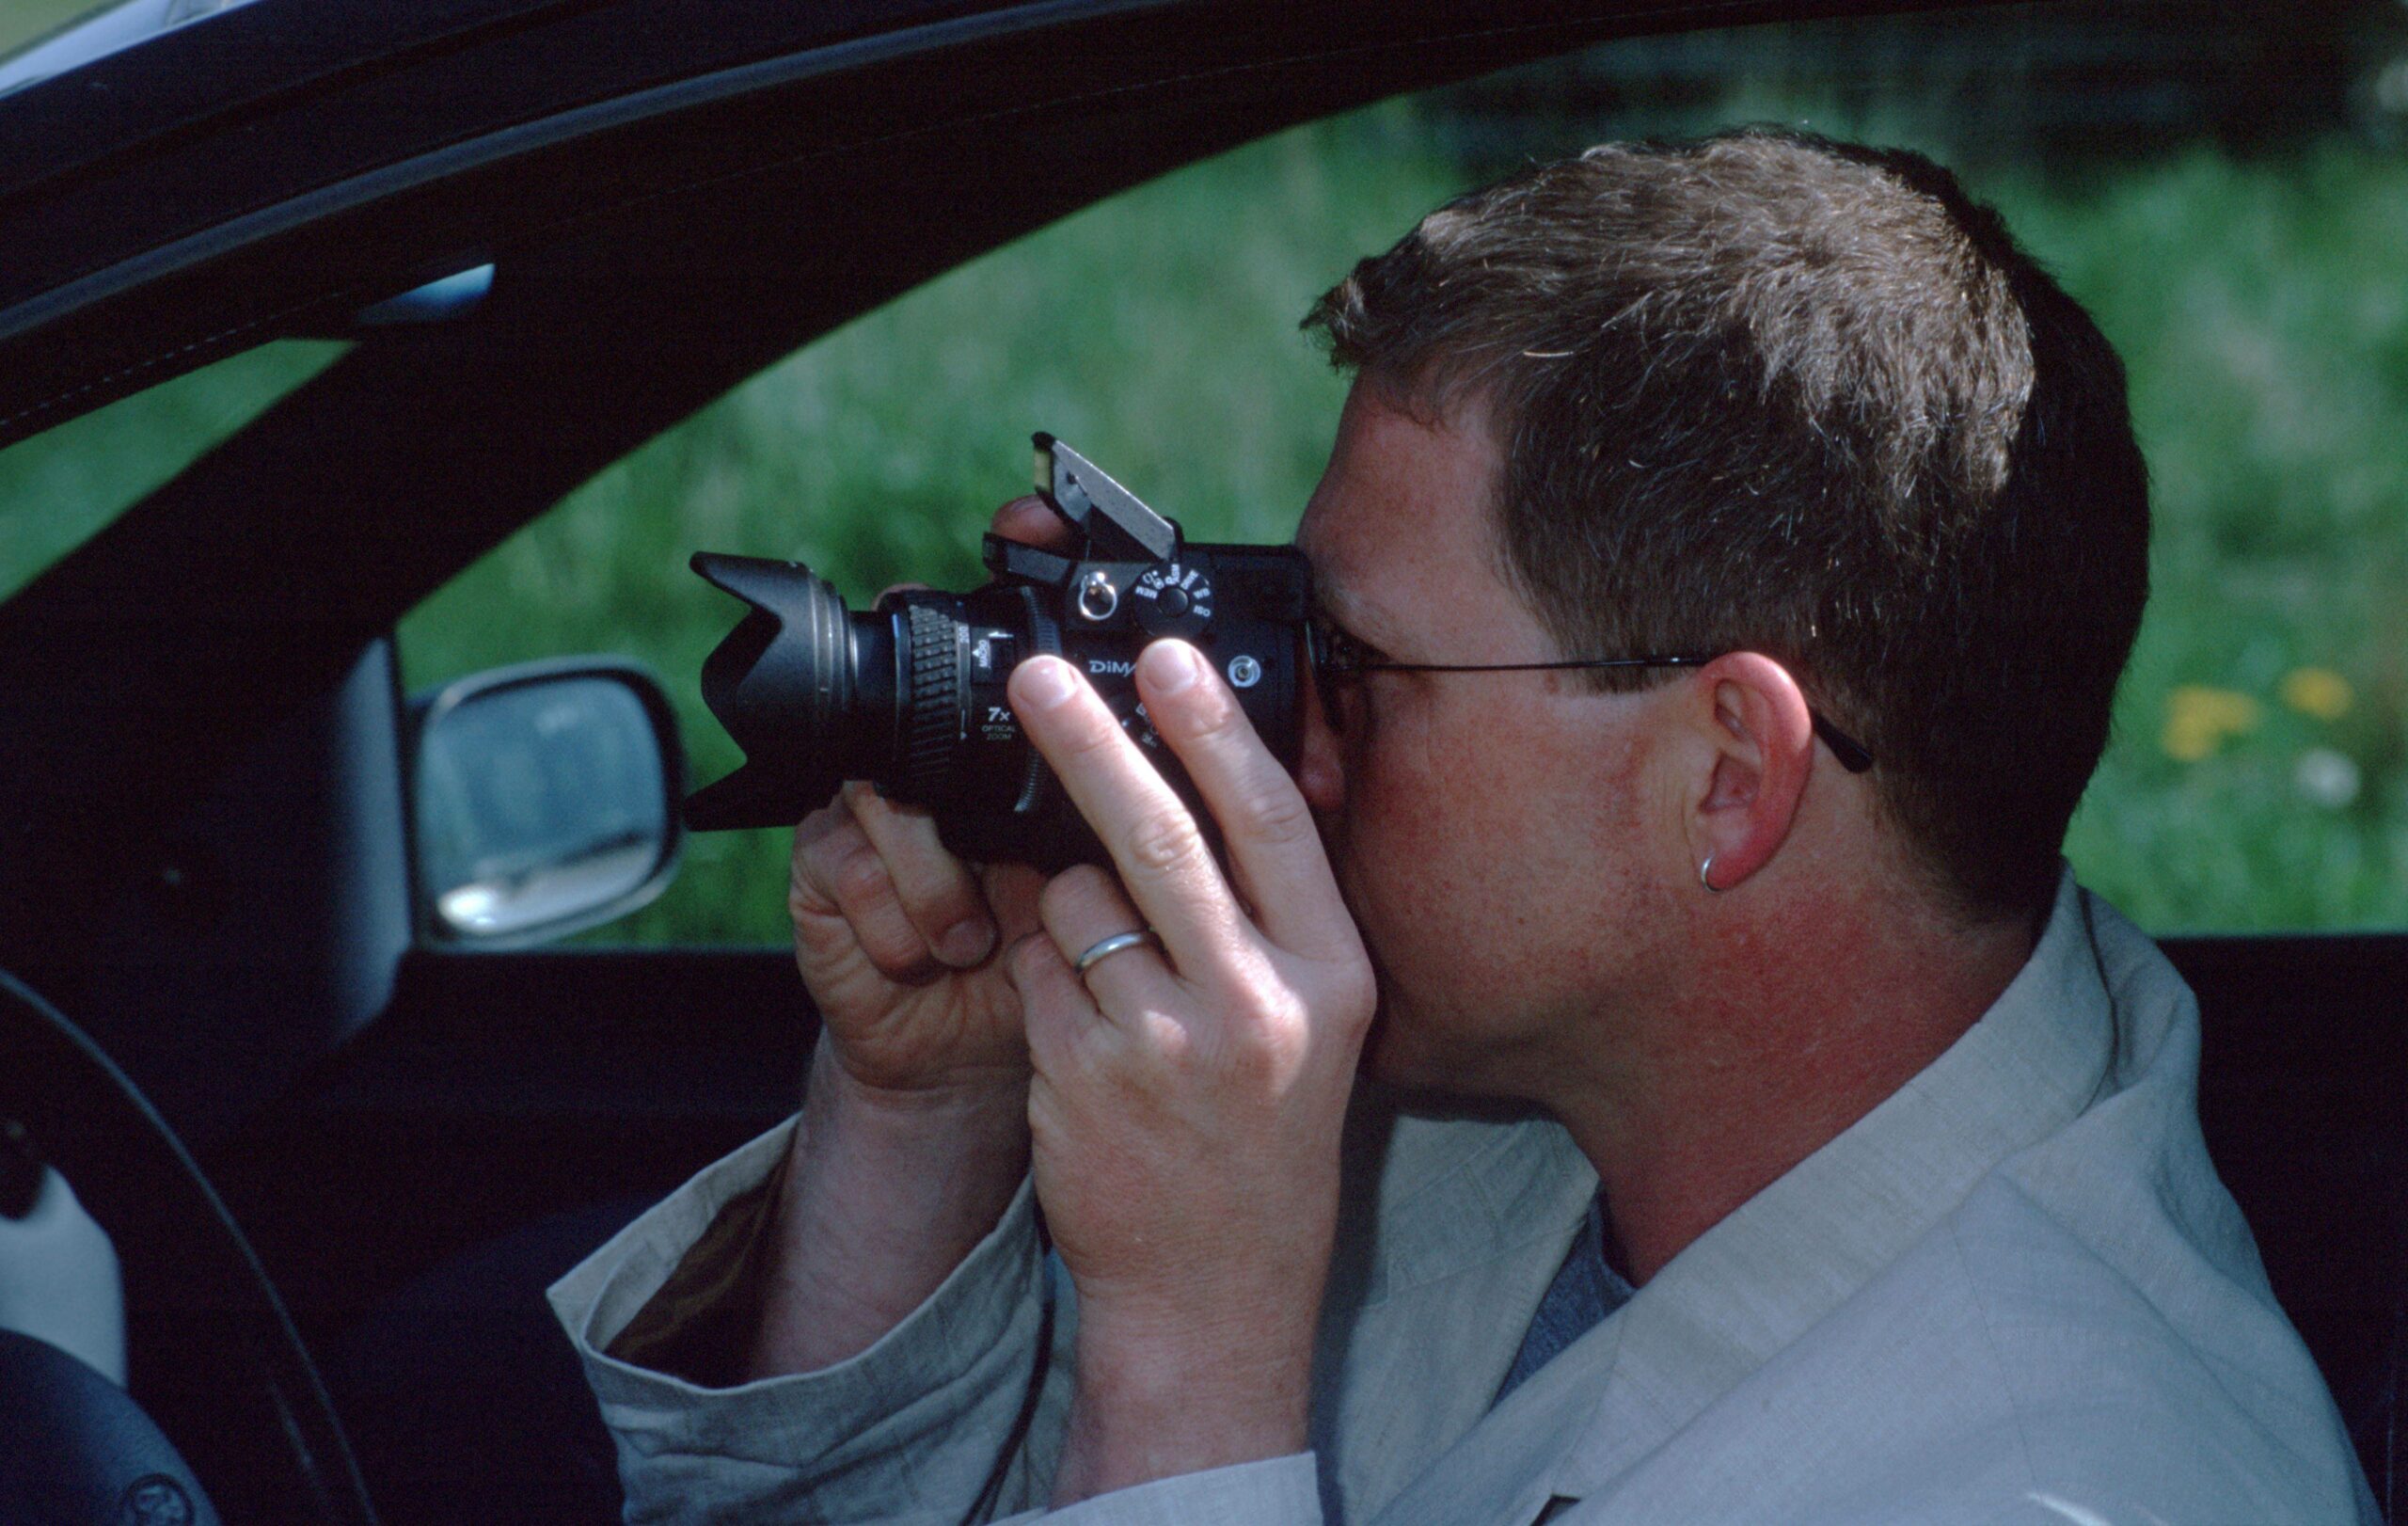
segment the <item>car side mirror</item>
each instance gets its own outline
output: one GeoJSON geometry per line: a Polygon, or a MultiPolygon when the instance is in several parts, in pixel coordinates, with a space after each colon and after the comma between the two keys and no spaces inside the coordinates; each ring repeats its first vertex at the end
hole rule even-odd
{"type": "Polygon", "coordinates": [[[673,711],[657,683],[642,668],[610,657],[546,660],[490,671],[453,681],[413,701],[412,831],[418,923],[429,942],[498,948],[537,943],[599,924],[643,905],[667,886],[682,850],[683,759],[673,711]]]}

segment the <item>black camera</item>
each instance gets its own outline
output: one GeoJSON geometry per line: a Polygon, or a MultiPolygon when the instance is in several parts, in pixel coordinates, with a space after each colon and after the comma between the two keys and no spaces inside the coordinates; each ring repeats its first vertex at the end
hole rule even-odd
{"type": "Polygon", "coordinates": [[[703,664],[704,700],[747,755],[739,769],[688,799],[686,823],[696,832],[790,823],[827,801],[842,780],[870,780],[889,798],[931,808],[946,844],[964,858],[1055,867],[1104,858],[1099,843],[1023,733],[1006,698],[1006,679],[1016,662],[1038,653],[1063,657],[1085,675],[1145,754],[1210,827],[1187,775],[1155,731],[1134,689],[1134,662],[1147,642],[1174,635],[1193,643],[1224,677],[1267,746],[1292,771],[1299,752],[1310,569],[1292,547],[1185,545],[1180,529],[1059,440],[1036,435],[1036,490],[1079,534],[1068,555],[987,535],[983,558],[993,580],[965,595],[913,590],[887,595],[870,613],[851,614],[837,591],[800,564],[697,552],[692,569],[752,609],[703,664]]]}

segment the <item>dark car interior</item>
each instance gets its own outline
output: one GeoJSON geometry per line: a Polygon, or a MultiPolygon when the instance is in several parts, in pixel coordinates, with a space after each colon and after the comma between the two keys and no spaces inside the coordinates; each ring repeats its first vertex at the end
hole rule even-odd
{"type": "MultiPolygon", "coordinates": [[[[401,8],[264,0],[0,99],[0,443],[277,334],[348,334],[351,313],[439,275],[490,262],[499,278],[470,317],[369,338],[0,605],[0,1104],[115,1237],[124,1264],[131,1392],[229,1520],[594,1520],[617,1514],[609,1445],[540,1290],[661,1192],[789,1112],[814,1029],[781,949],[460,949],[428,936],[412,896],[404,761],[411,723],[389,635],[402,613],[593,473],[798,345],[941,270],[1120,188],[1291,122],[1608,36],[1865,6],[1394,3],[1374,29],[1335,0],[1189,4],[454,0],[401,8]]],[[[2202,1121],[2282,1301],[2323,1367],[2387,1518],[2400,1519],[2400,1390],[2408,1339],[2408,935],[2363,934],[2170,940],[2206,1015],[2202,1121]]]]}

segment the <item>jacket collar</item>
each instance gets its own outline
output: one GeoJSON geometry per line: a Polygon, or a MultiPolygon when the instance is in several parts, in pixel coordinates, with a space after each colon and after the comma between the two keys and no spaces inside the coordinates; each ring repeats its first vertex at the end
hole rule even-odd
{"type": "Polygon", "coordinates": [[[2106,1082],[2115,1049],[2114,1021],[2083,898],[2066,873],[2052,914],[2027,963],[1984,1016],[1933,1063],[1850,1127],[1686,1248],[1624,1307],[1607,1391],[1590,1442],[1566,1453],[1551,1482],[1552,1493],[1577,1498],[1598,1489],[1838,1307],[1947,1215],[1999,1161],[2063,1128],[2086,1108],[2106,1082]]]}
{"type": "MultiPolygon", "coordinates": [[[[1602,1489],[1843,1303],[1944,1217],[1999,1161],[2055,1132],[2082,1113],[2107,1084],[2116,1047],[2114,1017],[2087,900],[2067,873],[2033,955],[1988,1011],[1932,1064],[1848,1128],[1687,1247],[1616,1311],[1530,1378],[1422,1477],[1384,1523],[1537,1519],[1554,1500],[1580,1500],[1602,1489]],[[1501,1513],[1497,1488],[1506,1479],[1525,1486],[1501,1513]]],[[[1524,1162],[1561,1168],[1543,1153],[1524,1162]]],[[[1579,1175],[1568,1178],[1576,1215],[1579,1175]]]]}

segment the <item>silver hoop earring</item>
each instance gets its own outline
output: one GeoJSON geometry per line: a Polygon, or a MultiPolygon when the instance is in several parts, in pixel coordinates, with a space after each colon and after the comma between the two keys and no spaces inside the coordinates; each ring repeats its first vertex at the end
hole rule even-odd
{"type": "Polygon", "coordinates": [[[1720,894],[1720,888],[1711,883],[1710,873],[1714,861],[1714,854],[1709,853],[1701,866],[1699,872],[1700,882],[1708,893],[1720,894]]]}

